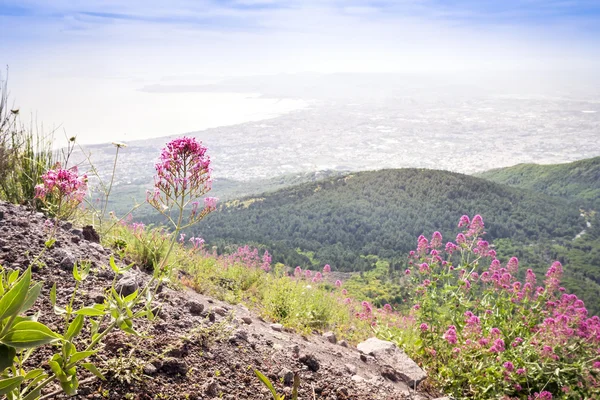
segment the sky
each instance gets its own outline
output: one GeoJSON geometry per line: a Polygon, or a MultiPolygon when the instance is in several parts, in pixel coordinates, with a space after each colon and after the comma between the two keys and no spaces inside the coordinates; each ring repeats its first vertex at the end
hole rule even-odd
{"type": "Polygon", "coordinates": [[[517,73],[521,71],[559,71],[575,74],[600,68],[600,1],[596,0],[275,0],[141,0],[123,1],[101,0],[0,0],[0,65],[8,65],[11,98],[21,109],[52,127],[58,127],[77,134],[88,142],[167,135],[251,119],[257,119],[307,105],[301,101],[260,99],[255,96],[190,94],[172,97],[144,92],[141,88],[155,84],[214,82],[226,77],[308,72],[326,73],[353,72],[488,73],[517,73]]]}

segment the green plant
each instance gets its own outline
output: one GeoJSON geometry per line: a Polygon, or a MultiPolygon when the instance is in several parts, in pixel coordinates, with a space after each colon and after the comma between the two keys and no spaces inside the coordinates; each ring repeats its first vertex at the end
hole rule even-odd
{"type": "MultiPolygon", "coordinates": [[[[260,381],[269,389],[272,394],[274,400],[285,400],[285,395],[279,395],[270,380],[258,370],[254,368],[254,372],[260,381]]],[[[298,375],[297,371],[294,375],[294,379],[292,391],[292,400],[298,400],[298,390],[300,383],[299,373],[298,375]]]]}
{"type": "Polygon", "coordinates": [[[8,101],[7,79],[3,79],[0,74],[0,198],[13,203],[24,204],[31,201],[35,194],[35,187],[43,173],[55,163],[52,149],[53,139],[53,134],[44,134],[42,130],[32,123],[27,128],[20,120],[20,113],[18,109],[11,108],[8,101]]]}

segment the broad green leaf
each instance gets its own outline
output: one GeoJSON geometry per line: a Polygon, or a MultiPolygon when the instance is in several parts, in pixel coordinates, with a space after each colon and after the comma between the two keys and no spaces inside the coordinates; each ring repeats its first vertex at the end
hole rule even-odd
{"type": "Polygon", "coordinates": [[[81,352],[75,353],[69,360],[69,365],[73,365],[84,359],[89,357],[97,352],[98,351],[83,351],[81,352]]]}
{"type": "Polygon", "coordinates": [[[19,312],[23,313],[33,306],[39,295],[43,284],[42,282],[38,282],[36,283],[30,287],[25,300],[19,312]]]}
{"type": "Polygon", "coordinates": [[[132,301],[137,298],[138,294],[138,290],[135,291],[123,299],[124,302],[126,303],[132,301]]]}
{"type": "Polygon", "coordinates": [[[39,376],[44,373],[44,370],[40,368],[38,369],[34,369],[30,371],[25,375],[24,379],[26,380],[30,380],[35,378],[39,376]]]}
{"type": "Polygon", "coordinates": [[[81,331],[83,327],[84,321],[84,316],[80,314],[78,314],[69,325],[67,332],[65,335],[65,340],[70,340],[78,335],[81,331]]]}
{"type": "Polygon", "coordinates": [[[21,383],[24,379],[22,376],[16,376],[18,377],[14,377],[0,380],[0,395],[5,395],[12,391],[14,389],[19,387],[21,383]]]}
{"type": "Polygon", "coordinates": [[[96,308],[95,306],[93,307],[85,307],[81,309],[74,312],[74,314],[80,315],[83,316],[103,316],[106,312],[102,309],[96,308]]]}
{"type": "Polygon", "coordinates": [[[55,333],[41,323],[34,321],[25,321],[15,324],[0,340],[1,343],[18,348],[27,348],[36,347],[59,340],[61,336],[55,333]]]}
{"type": "Polygon", "coordinates": [[[90,271],[91,263],[88,262],[84,262],[79,272],[82,282],[84,280],[88,277],[90,271]]]}
{"type": "Polygon", "coordinates": [[[46,248],[50,249],[55,244],[56,240],[55,238],[50,238],[52,239],[47,240],[45,243],[46,248]]]}
{"type": "Polygon", "coordinates": [[[43,388],[38,388],[28,393],[22,400],[38,400],[41,395],[41,389],[43,388]]]}
{"type": "Polygon", "coordinates": [[[27,296],[31,278],[31,271],[29,268],[22,276],[18,282],[0,299],[0,321],[9,316],[16,315],[22,307],[27,296]]]}
{"type": "Polygon", "coordinates": [[[101,379],[102,380],[106,380],[102,373],[100,372],[94,364],[90,363],[82,363],[81,365],[97,377],[101,379]]]}
{"type": "Polygon", "coordinates": [[[14,358],[16,355],[16,349],[0,343],[0,373],[4,371],[7,368],[12,366],[14,362],[14,358]]]}

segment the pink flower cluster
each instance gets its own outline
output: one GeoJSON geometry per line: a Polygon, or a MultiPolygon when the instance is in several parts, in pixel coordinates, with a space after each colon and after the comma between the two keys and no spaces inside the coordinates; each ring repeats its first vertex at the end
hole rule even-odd
{"type": "Polygon", "coordinates": [[[35,197],[42,200],[47,200],[48,196],[56,200],[66,202],[72,205],[77,205],[83,201],[87,192],[87,175],[78,176],[77,166],[69,169],[63,169],[58,162],[54,168],[47,171],[42,177],[42,183],[35,186],[35,197]]]}
{"type": "Polygon", "coordinates": [[[199,203],[193,200],[205,195],[212,188],[212,182],[209,156],[206,154],[207,150],[203,145],[194,138],[182,137],[170,141],[162,150],[159,161],[155,166],[156,171],[154,189],[153,191],[147,191],[147,201],[158,210],[163,212],[175,204],[184,205],[191,203],[191,209],[190,218],[192,222],[200,220],[208,213],[216,209],[217,198],[211,197],[204,198],[204,208],[199,211],[199,203]]]}

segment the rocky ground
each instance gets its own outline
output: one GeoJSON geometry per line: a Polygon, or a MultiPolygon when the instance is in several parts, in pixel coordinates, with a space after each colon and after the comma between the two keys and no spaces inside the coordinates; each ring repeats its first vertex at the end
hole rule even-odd
{"type": "MultiPolygon", "coordinates": [[[[230,305],[188,290],[179,291],[164,289],[156,299],[162,308],[155,322],[142,321],[137,328],[145,335],[141,338],[115,331],[105,339],[103,348],[92,361],[105,373],[107,380],[101,381],[82,369],[80,390],[77,399],[271,399],[271,395],[253,373],[254,367],[270,378],[278,390],[290,399],[294,372],[300,376],[299,399],[429,399],[437,397],[420,382],[426,377],[422,370],[391,343],[371,339],[355,348],[331,334],[304,336],[288,331],[280,325],[264,321],[242,305],[230,305]]],[[[75,285],[72,275],[72,263],[84,260],[91,262],[93,272],[80,289],[83,295],[78,297],[78,306],[104,302],[104,290],[110,287],[114,274],[108,266],[111,250],[103,248],[92,230],[75,228],[64,222],[56,233],[57,242],[34,263],[34,280],[44,282],[44,288],[32,312],[41,311],[40,321],[62,334],[64,328],[61,318],[53,314],[49,298],[50,289],[55,282],[60,303],[65,304],[75,285]]],[[[0,202],[0,266],[24,269],[42,252],[51,227],[44,216],[29,209],[0,202]]],[[[124,292],[149,279],[142,271],[132,270],[124,280],[124,292]]],[[[48,346],[36,352],[30,363],[46,367],[52,349],[48,346]]],[[[65,398],[54,385],[45,392],[45,398],[65,398]]]]}

